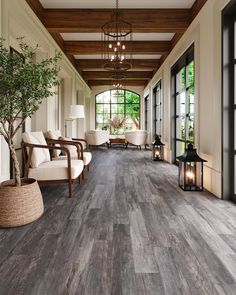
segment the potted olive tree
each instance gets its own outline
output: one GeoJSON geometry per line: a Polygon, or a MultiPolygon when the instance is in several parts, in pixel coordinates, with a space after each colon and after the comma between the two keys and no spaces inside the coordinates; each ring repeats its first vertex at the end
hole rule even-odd
{"type": "Polygon", "coordinates": [[[3,227],[17,226],[29,223],[43,214],[43,204],[41,192],[36,181],[29,179],[21,179],[19,163],[16,154],[14,143],[14,138],[18,131],[24,123],[27,117],[31,117],[37,110],[44,99],[52,95],[54,87],[60,83],[57,76],[59,70],[57,63],[61,56],[59,53],[52,58],[45,59],[40,62],[33,62],[33,55],[37,52],[37,47],[33,48],[29,47],[22,39],[19,42],[20,52],[13,51],[4,45],[4,39],[0,38],[0,134],[5,140],[9,148],[10,156],[13,163],[15,179],[3,182],[0,187],[0,226],[3,227]]]}

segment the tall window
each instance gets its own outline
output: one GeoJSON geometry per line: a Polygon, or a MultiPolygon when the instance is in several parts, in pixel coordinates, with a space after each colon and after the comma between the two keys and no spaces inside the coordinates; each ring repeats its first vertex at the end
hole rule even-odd
{"type": "Polygon", "coordinates": [[[140,96],[132,91],[127,90],[123,90],[119,91],[119,95],[116,94],[116,91],[112,90],[108,90],[97,95],[96,98],[96,128],[110,131],[110,134],[123,134],[127,130],[140,129],[140,96]],[[125,123],[123,127],[118,129],[115,129],[110,126],[110,120],[113,120],[115,118],[125,119],[125,123]]]}
{"type": "Polygon", "coordinates": [[[194,145],[195,128],[194,123],[194,47],[192,46],[180,59],[174,66],[172,69],[172,76],[174,88],[173,94],[174,98],[175,106],[175,136],[174,140],[175,144],[175,158],[179,156],[184,152],[187,142],[190,142],[194,145]]]}
{"type": "Polygon", "coordinates": [[[223,77],[223,81],[222,118],[222,126],[223,128],[222,139],[223,181],[223,199],[230,199],[236,202],[236,5],[235,1],[230,1],[223,11],[222,31],[223,33],[223,58],[222,63],[223,77]]]}
{"type": "Polygon", "coordinates": [[[145,129],[147,132],[148,128],[148,123],[149,107],[149,95],[147,95],[144,99],[144,117],[145,129]]]}
{"type": "Polygon", "coordinates": [[[153,90],[153,137],[154,139],[156,135],[162,135],[162,110],[161,91],[161,82],[159,82],[155,88],[153,90]]]}

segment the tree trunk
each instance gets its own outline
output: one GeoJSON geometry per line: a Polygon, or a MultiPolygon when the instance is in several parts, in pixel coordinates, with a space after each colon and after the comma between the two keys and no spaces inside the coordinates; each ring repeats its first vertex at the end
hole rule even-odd
{"type": "Polygon", "coordinates": [[[21,182],[20,169],[19,162],[17,158],[15,149],[14,144],[9,144],[10,154],[11,152],[11,157],[13,161],[15,174],[15,182],[16,186],[21,186],[21,182]]]}

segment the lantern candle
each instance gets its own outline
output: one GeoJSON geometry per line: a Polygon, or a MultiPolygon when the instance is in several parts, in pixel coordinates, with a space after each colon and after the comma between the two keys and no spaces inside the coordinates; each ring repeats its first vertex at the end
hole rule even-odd
{"type": "Polygon", "coordinates": [[[152,157],[153,161],[163,161],[164,159],[163,147],[164,145],[161,141],[159,136],[157,135],[156,134],[155,140],[152,144],[153,148],[152,149],[152,157]]]}
{"type": "Polygon", "coordinates": [[[160,158],[160,152],[159,151],[155,151],[155,158],[158,158],[156,159],[160,158]]]}
{"type": "Polygon", "coordinates": [[[187,147],[185,150],[184,154],[176,158],[179,160],[179,187],[186,191],[202,191],[203,189],[203,163],[207,161],[205,160],[200,157],[199,156],[191,143],[188,143],[187,147]]]}
{"type": "Polygon", "coordinates": [[[194,173],[191,171],[187,171],[186,173],[187,183],[189,184],[193,184],[194,182],[194,173]]]}

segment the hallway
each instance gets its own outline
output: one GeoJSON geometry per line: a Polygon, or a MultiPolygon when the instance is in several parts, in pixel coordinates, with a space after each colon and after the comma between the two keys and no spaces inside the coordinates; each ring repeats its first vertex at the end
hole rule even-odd
{"type": "Polygon", "coordinates": [[[93,158],[91,171],[87,173],[83,184],[74,186],[76,191],[74,199],[67,199],[67,185],[52,185],[42,187],[45,205],[45,214],[37,221],[21,228],[9,229],[0,229],[0,294],[49,295],[69,294],[88,295],[123,295],[196,294],[235,294],[236,286],[236,206],[232,203],[219,200],[207,193],[183,192],[177,185],[177,168],[170,164],[151,161],[151,151],[145,150],[100,147],[92,150],[93,158]]]}

